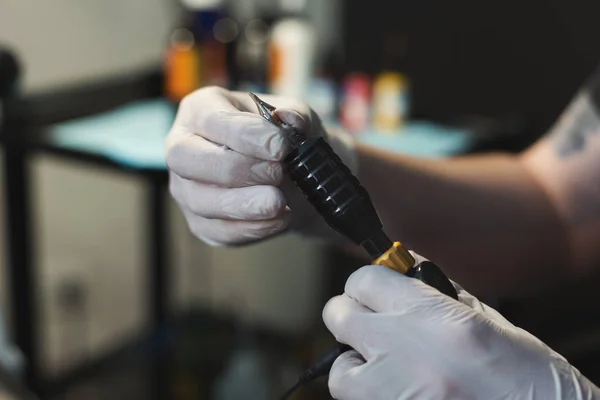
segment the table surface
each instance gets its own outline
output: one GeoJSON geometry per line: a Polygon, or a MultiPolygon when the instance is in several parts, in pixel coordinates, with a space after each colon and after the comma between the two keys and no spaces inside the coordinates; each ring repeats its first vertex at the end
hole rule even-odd
{"type": "Polygon", "coordinates": [[[164,142],[175,116],[176,110],[170,103],[162,99],[152,99],[129,104],[109,112],[68,121],[48,127],[49,138],[55,146],[94,154],[105,157],[125,167],[137,169],[145,169],[166,170],[164,142]]]}
{"type": "MultiPolygon", "coordinates": [[[[126,169],[148,171],[166,171],[164,142],[176,112],[175,107],[166,100],[158,98],[131,103],[113,110],[99,114],[67,121],[46,127],[22,129],[18,132],[5,132],[1,140],[14,142],[79,157],[96,158],[126,169]]],[[[474,141],[467,130],[436,124],[426,121],[411,121],[400,130],[392,133],[367,132],[356,136],[357,140],[365,144],[395,152],[422,157],[438,158],[462,154],[469,151],[474,141]]]]}

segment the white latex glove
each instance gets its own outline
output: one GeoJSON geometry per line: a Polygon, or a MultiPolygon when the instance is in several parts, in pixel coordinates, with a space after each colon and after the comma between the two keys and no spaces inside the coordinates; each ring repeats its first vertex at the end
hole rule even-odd
{"type": "MultiPolygon", "coordinates": [[[[208,87],[199,90],[188,96],[181,102],[176,119],[166,141],[166,159],[170,172],[170,192],[179,204],[191,230],[199,238],[210,245],[231,245],[248,243],[274,235],[284,230],[292,224],[297,230],[322,223],[312,208],[291,182],[285,182],[282,161],[290,149],[289,142],[282,131],[257,114],[256,106],[247,93],[233,92],[217,87],[208,87]]],[[[305,103],[293,99],[264,95],[258,96],[278,108],[277,112],[279,117],[308,136],[322,135],[326,134],[318,117],[305,103]]],[[[327,139],[338,154],[354,168],[351,143],[327,134],[327,139]]]]}
{"type": "Polygon", "coordinates": [[[338,358],[332,368],[329,378],[329,387],[333,398],[345,400],[412,399],[600,399],[600,391],[562,357],[529,333],[511,324],[496,311],[480,302],[457,285],[460,303],[417,280],[380,266],[366,266],[352,274],[345,285],[345,294],[331,299],[325,307],[323,314],[325,324],[340,342],[348,344],[358,351],[349,351],[338,358]]]}

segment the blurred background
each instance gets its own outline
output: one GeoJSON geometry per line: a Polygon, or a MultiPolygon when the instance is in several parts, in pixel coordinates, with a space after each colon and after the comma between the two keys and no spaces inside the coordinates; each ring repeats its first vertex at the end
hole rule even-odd
{"type": "MultiPolygon", "coordinates": [[[[274,93],[304,98],[328,124],[341,126],[363,143],[421,157],[446,157],[489,150],[520,151],[544,133],[597,64],[600,3],[583,0],[478,1],[240,0],[58,0],[52,1],[0,0],[0,130],[2,181],[1,299],[3,321],[0,331],[3,387],[19,399],[19,381],[42,399],[274,399],[293,383],[298,373],[333,342],[321,324],[321,308],[330,297],[341,292],[346,278],[361,262],[326,245],[287,235],[264,243],[236,249],[209,248],[191,236],[180,213],[168,195],[163,143],[181,98],[202,86],[217,85],[239,90],[274,93]]],[[[588,292],[573,288],[572,293],[519,300],[488,299],[513,320],[554,346],[594,380],[600,347],[589,318],[595,313],[580,306],[588,292]],[[565,325],[564,314],[576,319],[565,325]]],[[[299,391],[294,399],[329,399],[325,379],[299,391]]]]}

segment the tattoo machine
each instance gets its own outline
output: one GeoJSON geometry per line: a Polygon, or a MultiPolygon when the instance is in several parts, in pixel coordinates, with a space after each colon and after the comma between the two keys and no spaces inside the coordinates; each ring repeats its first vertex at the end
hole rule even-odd
{"type": "MultiPolygon", "coordinates": [[[[362,246],[373,260],[372,264],[385,266],[406,275],[420,280],[454,299],[458,297],[455,288],[439,267],[428,261],[415,265],[415,259],[400,242],[392,242],[383,230],[383,225],[366,190],[330,146],[323,137],[306,137],[296,129],[280,120],[274,113],[276,108],[251,93],[249,95],[256,104],[260,115],[286,132],[292,144],[292,149],[284,161],[287,172],[290,177],[317,211],[331,227],[357,245],[362,246]]],[[[327,374],[336,358],[351,347],[340,343],[336,348],[323,357],[302,375],[296,387],[327,374]]]]}

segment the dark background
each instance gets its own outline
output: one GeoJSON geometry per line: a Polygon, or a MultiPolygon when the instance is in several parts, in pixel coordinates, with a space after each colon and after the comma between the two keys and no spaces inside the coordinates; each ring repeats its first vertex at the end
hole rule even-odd
{"type": "Polygon", "coordinates": [[[455,115],[470,114],[500,118],[518,115],[526,124],[527,141],[531,141],[545,132],[564,108],[574,93],[594,70],[600,58],[600,22],[600,2],[587,0],[562,1],[556,0],[510,0],[492,1],[464,0],[378,1],[346,0],[344,23],[344,67],[345,71],[360,70],[373,74],[385,69],[403,70],[411,78],[413,107],[417,114],[435,118],[444,118],[455,115]]]}

